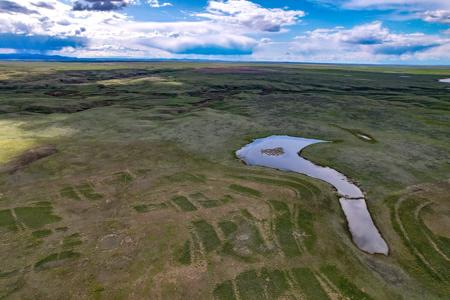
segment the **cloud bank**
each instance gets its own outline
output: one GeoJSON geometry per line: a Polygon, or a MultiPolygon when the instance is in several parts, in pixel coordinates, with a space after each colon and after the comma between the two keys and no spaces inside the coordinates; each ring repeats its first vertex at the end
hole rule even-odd
{"type": "MultiPolygon", "coordinates": [[[[211,58],[241,60],[273,60],[288,61],[376,63],[381,62],[410,62],[450,60],[450,37],[444,34],[404,33],[393,32],[379,21],[348,27],[317,28],[280,40],[280,36],[285,35],[307,15],[304,11],[285,8],[268,8],[248,0],[210,0],[200,11],[192,12],[183,21],[139,21],[126,14],[126,7],[133,5],[146,5],[147,10],[173,6],[170,2],[161,2],[157,0],[76,0],[72,1],[54,0],[8,0],[0,2],[0,51],[24,51],[82,57],[186,58],[211,58]]],[[[337,3],[344,9],[384,9],[405,10],[426,22],[449,24],[449,13],[450,1],[429,0],[344,0],[337,3]]]]}
{"type": "Polygon", "coordinates": [[[428,59],[440,60],[449,58],[450,39],[421,33],[401,34],[393,33],[380,22],[374,22],[347,29],[340,27],[329,29],[317,29],[296,37],[293,41],[285,43],[268,43],[256,49],[255,56],[261,59],[270,57],[274,60],[286,60],[316,62],[347,62],[364,63],[414,61],[428,59]]]}

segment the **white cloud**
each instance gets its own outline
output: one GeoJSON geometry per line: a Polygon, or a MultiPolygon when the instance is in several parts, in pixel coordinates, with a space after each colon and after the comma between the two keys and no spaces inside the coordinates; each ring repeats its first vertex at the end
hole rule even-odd
{"type": "Polygon", "coordinates": [[[450,1],[446,0],[348,0],[343,2],[343,7],[355,9],[364,9],[368,8],[375,9],[389,9],[412,10],[416,10],[439,9],[450,9],[450,1]]]}
{"type": "MultiPolygon", "coordinates": [[[[257,44],[257,40],[251,37],[256,29],[264,32],[279,31],[282,27],[294,24],[303,12],[280,9],[265,9],[247,0],[230,0],[225,2],[211,1],[204,14],[197,14],[202,20],[183,22],[153,22],[135,21],[125,14],[111,10],[74,10],[71,5],[65,3],[60,0],[48,0],[45,5],[38,5],[41,0],[10,0],[22,7],[13,12],[9,11],[0,11],[0,33],[7,33],[27,35],[37,35],[57,37],[75,37],[85,39],[85,47],[81,53],[100,55],[103,49],[105,56],[115,52],[149,54],[199,53],[236,54],[249,54],[257,44]],[[28,14],[21,12],[33,9],[36,13],[28,14]]],[[[121,1],[108,1],[112,3],[134,3],[136,0],[123,0],[121,1]]],[[[68,53],[74,53],[80,49],[71,47],[64,49],[68,53]]],[[[165,6],[157,1],[150,1],[150,4],[165,6]]],[[[82,0],[88,3],[99,2],[95,0],[82,0]]]]}
{"type": "Polygon", "coordinates": [[[331,4],[332,3],[346,9],[363,10],[367,9],[388,10],[392,10],[402,14],[402,19],[421,19],[427,22],[450,24],[450,0],[340,0],[336,1],[326,0],[315,0],[318,2],[331,4]]]}
{"type": "Polygon", "coordinates": [[[450,24],[450,10],[435,10],[433,11],[426,11],[420,15],[424,18],[422,19],[428,22],[450,24]]]}
{"type": "Polygon", "coordinates": [[[147,1],[150,7],[155,8],[165,7],[169,6],[173,6],[172,3],[168,2],[166,2],[160,3],[159,0],[149,0],[147,1]]]}
{"type": "Polygon", "coordinates": [[[450,60],[450,52],[445,52],[450,46],[450,39],[420,33],[406,34],[400,34],[392,33],[379,22],[374,22],[347,29],[340,27],[329,29],[318,29],[311,31],[304,35],[296,37],[293,41],[285,43],[260,43],[254,54],[255,59],[270,60],[280,60],[322,62],[349,62],[362,63],[395,62],[419,60],[450,60]]]}
{"type": "Polygon", "coordinates": [[[304,11],[296,10],[291,10],[275,8],[270,9],[262,7],[259,5],[246,0],[237,0],[219,1],[213,0],[208,3],[206,10],[206,12],[197,14],[195,16],[206,18],[216,22],[223,23],[228,25],[244,27],[249,29],[266,32],[279,32],[282,27],[295,24],[299,19],[305,15],[304,11]]]}
{"type": "Polygon", "coordinates": [[[16,53],[16,50],[15,49],[7,48],[0,48],[0,54],[11,54],[16,53]]]}

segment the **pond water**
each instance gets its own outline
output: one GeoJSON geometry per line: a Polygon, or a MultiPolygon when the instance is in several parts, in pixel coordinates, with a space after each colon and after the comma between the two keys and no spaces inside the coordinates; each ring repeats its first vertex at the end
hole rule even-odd
{"type": "Polygon", "coordinates": [[[326,141],[287,136],[272,136],[265,138],[257,139],[242,148],[236,152],[237,157],[244,161],[248,165],[254,165],[268,167],[285,171],[290,171],[300,173],[326,182],[334,186],[341,197],[341,206],[347,219],[348,224],[353,240],[358,247],[362,250],[372,254],[377,253],[388,254],[388,246],[381,236],[373,222],[368,210],[364,199],[364,195],[360,188],[351,182],[346,176],[331,168],[319,166],[300,156],[300,151],[304,148],[313,144],[326,142],[326,141]]]}
{"type": "Polygon", "coordinates": [[[376,253],[388,254],[388,246],[380,234],[373,222],[364,199],[351,199],[341,198],[340,201],[341,206],[348,222],[349,229],[352,235],[353,240],[360,249],[371,254],[376,253]]]}
{"type": "Polygon", "coordinates": [[[439,82],[448,83],[450,83],[450,78],[446,78],[448,79],[440,79],[439,82]]]}

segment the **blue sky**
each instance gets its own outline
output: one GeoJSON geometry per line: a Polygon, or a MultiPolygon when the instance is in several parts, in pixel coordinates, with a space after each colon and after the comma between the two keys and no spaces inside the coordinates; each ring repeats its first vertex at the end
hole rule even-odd
{"type": "Polygon", "coordinates": [[[167,58],[214,59],[240,61],[273,61],[355,63],[429,64],[450,64],[450,0],[288,0],[282,1],[260,0],[54,0],[0,0],[0,53],[31,53],[80,57],[125,58],[167,58]]]}

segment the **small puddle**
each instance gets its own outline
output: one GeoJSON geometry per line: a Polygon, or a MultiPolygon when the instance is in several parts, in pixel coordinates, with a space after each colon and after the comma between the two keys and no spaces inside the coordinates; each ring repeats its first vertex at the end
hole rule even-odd
{"type": "Polygon", "coordinates": [[[247,165],[254,165],[268,167],[285,171],[290,171],[300,173],[326,182],[334,186],[341,197],[340,202],[348,223],[349,228],[354,242],[361,250],[373,254],[375,253],[388,254],[388,246],[381,236],[372,219],[366,205],[363,192],[344,175],[331,168],[319,166],[300,156],[300,151],[304,148],[313,144],[327,142],[322,140],[285,136],[272,136],[265,138],[257,139],[242,148],[236,152],[237,157],[244,161],[247,165]]]}
{"type": "Polygon", "coordinates": [[[373,141],[374,140],[370,137],[366,135],[362,134],[357,134],[358,136],[365,140],[369,141],[373,141]]]}
{"type": "Polygon", "coordinates": [[[446,83],[450,83],[450,78],[445,78],[447,79],[440,79],[439,82],[446,83]]]}

